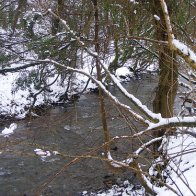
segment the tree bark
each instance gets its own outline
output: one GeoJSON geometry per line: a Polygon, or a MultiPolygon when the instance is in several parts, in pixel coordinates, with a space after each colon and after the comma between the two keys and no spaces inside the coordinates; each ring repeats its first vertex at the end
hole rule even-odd
{"type": "Polygon", "coordinates": [[[27,0],[18,0],[18,5],[15,11],[15,12],[12,24],[12,30],[13,32],[11,33],[14,33],[18,22],[20,16],[24,10],[27,4],[27,0]]]}
{"type": "MultiPolygon", "coordinates": [[[[167,45],[159,45],[159,69],[160,67],[159,81],[158,86],[156,91],[156,95],[153,102],[153,111],[156,113],[161,113],[162,117],[167,118],[172,117],[173,115],[173,107],[178,85],[178,66],[175,61],[176,55],[175,51],[171,51],[167,45]]],[[[167,30],[163,12],[161,8],[160,2],[156,0],[151,0],[153,1],[152,6],[153,15],[155,14],[159,16],[160,17],[160,21],[155,20],[155,25],[156,29],[155,34],[157,40],[166,41],[168,40],[167,30]]],[[[164,135],[166,130],[162,129],[162,130],[155,132],[154,136],[156,137],[160,137],[164,135]]],[[[159,142],[155,144],[154,149],[157,150],[161,142],[159,142]]]]}
{"type": "MultiPolygon", "coordinates": [[[[53,17],[52,20],[52,35],[57,35],[55,34],[59,31],[59,27],[60,23],[59,19],[53,17]]],[[[57,3],[57,15],[61,18],[63,18],[64,2],[64,0],[58,0],[57,3]]]]}
{"type": "MultiPolygon", "coordinates": [[[[104,99],[104,95],[103,91],[99,86],[99,99],[100,105],[101,117],[103,129],[104,137],[104,142],[108,142],[110,139],[108,127],[107,125],[106,112],[104,99]]],[[[99,15],[98,4],[98,0],[92,0],[92,1],[94,8],[94,20],[95,24],[94,29],[95,36],[94,34],[95,47],[95,51],[98,55],[100,52],[99,37],[99,15]]],[[[97,77],[98,81],[102,81],[101,68],[99,61],[99,55],[98,56],[96,59],[96,63],[97,77]]],[[[110,148],[109,147],[107,144],[105,149],[107,153],[108,152],[110,148]]]]}

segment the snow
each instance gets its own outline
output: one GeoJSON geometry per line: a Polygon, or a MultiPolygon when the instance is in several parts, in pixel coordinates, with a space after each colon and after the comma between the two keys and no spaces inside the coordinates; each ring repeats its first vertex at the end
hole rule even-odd
{"type": "Polygon", "coordinates": [[[158,123],[150,123],[148,128],[147,129],[147,130],[154,129],[160,127],[164,125],[174,124],[187,123],[195,123],[196,121],[196,116],[192,116],[190,117],[178,117],[164,118],[160,118],[158,123]]]}
{"type": "Polygon", "coordinates": [[[65,125],[64,128],[64,129],[68,131],[72,128],[68,125],[65,125]]]}
{"type": "Polygon", "coordinates": [[[154,18],[158,21],[160,21],[160,17],[156,15],[154,15],[154,18]]]}
{"type": "MultiPolygon", "coordinates": [[[[31,84],[29,88],[18,88],[17,85],[17,81],[22,75],[26,77],[28,77],[27,73],[22,72],[18,72],[16,73],[7,73],[6,76],[2,75],[0,75],[0,112],[2,115],[9,116],[13,116],[18,119],[24,119],[28,111],[28,109],[31,105],[33,101],[33,100],[30,95],[30,94],[34,94],[38,92],[35,88],[34,84],[31,84]]],[[[34,106],[44,104],[46,99],[50,102],[57,102],[59,98],[58,94],[59,95],[60,95],[64,93],[67,85],[66,81],[63,86],[59,84],[61,83],[60,79],[59,79],[50,87],[51,93],[42,93],[37,96],[37,100],[34,106]]],[[[76,93],[82,90],[85,86],[88,79],[89,78],[83,75],[84,74],[76,73],[72,83],[72,88],[73,90],[68,93],[72,94],[76,93]]],[[[90,67],[88,66],[90,63],[89,58],[85,58],[85,63],[88,63],[84,69],[87,73],[90,73],[90,67]]],[[[96,86],[90,80],[87,90],[91,88],[95,88],[96,86]]],[[[52,82],[54,79],[56,75],[52,77],[48,77],[48,81],[47,79],[48,84],[52,82]]],[[[30,71],[35,68],[29,68],[28,67],[27,72],[31,72],[30,71]]],[[[32,115],[36,116],[36,114],[32,115]]]]}
{"type": "Polygon", "coordinates": [[[131,77],[132,75],[133,77],[133,74],[129,69],[128,67],[122,67],[117,69],[115,74],[117,78],[121,81],[129,81],[131,77]]]}
{"type": "MultiPolygon", "coordinates": [[[[167,25],[168,23],[167,28],[168,32],[171,32],[172,33],[173,32],[172,29],[171,23],[168,11],[167,5],[164,0],[161,0],[160,2],[162,7],[163,13],[164,11],[164,15],[167,25]]],[[[172,38],[173,39],[174,39],[174,35],[172,34],[171,33],[172,38]]]]}
{"type": "Polygon", "coordinates": [[[139,2],[135,0],[128,0],[132,3],[135,4],[139,4],[139,2]]]}
{"type": "Polygon", "coordinates": [[[130,166],[125,162],[120,162],[119,160],[119,162],[113,159],[110,152],[107,152],[107,157],[110,162],[111,165],[116,168],[121,168],[119,167],[126,166],[124,167],[130,166]]]}
{"type": "Polygon", "coordinates": [[[7,127],[5,128],[4,129],[1,133],[0,136],[8,137],[13,134],[15,129],[17,129],[17,124],[16,123],[12,123],[9,127],[8,129],[7,127]]]}
{"type": "MultiPolygon", "coordinates": [[[[159,138],[155,138],[144,144],[138,149],[135,151],[134,155],[137,156],[146,148],[151,144],[155,142],[159,141],[163,138],[161,137],[157,137],[159,138]]],[[[129,162],[130,164],[130,161],[129,162]]]]}
{"type": "Polygon", "coordinates": [[[149,65],[146,69],[146,71],[153,72],[157,71],[159,67],[158,65],[152,63],[152,64],[149,65]]]}
{"type": "Polygon", "coordinates": [[[41,149],[35,149],[34,151],[36,155],[41,156],[43,158],[50,156],[51,156],[51,155],[50,151],[45,151],[41,149]]]}
{"type": "Polygon", "coordinates": [[[51,152],[55,155],[59,155],[61,154],[57,151],[56,151],[51,152]]]}
{"type": "MultiPolygon", "coordinates": [[[[170,136],[169,139],[169,143],[167,143],[167,150],[168,158],[170,158],[170,162],[168,167],[167,168],[167,173],[169,172],[170,177],[166,179],[167,184],[168,184],[177,191],[181,196],[181,192],[184,195],[189,196],[193,195],[193,192],[196,193],[196,188],[195,184],[196,180],[196,150],[195,152],[196,144],[196,138],[189,135],[183,134],[178,134],[178,136],[170,136]],[[178,186],[179,190],[177,188],[178,186]]],[[[162,196],[167,195],[173,196],[175,194],[169,190],[162,188],[162,190],[158,195],[162,196]]],[[[181,129],[179,129],[179,132],[183,132],[183,130],[188,130],[185,128],[181,129]]],[[[196,132],[196,128],[189,129],[195,132],[196,132]]]]}
{"type": "Polygon", "coordinates": [[[122,183],[123,184],[117,185],[113,185],[112,188],[105,191],[101,190],[96,193],[88,193],[88,191],[83,191],[81,195],[84,196],[140,196],[145,195],[145,189],[143,187],[139,186],[135,186],[132,184],[127,180],[122,183]]]}
{"type": "Polygon", "coordinates": [[[41,161],[46,162],[53,162],[59,160],[58,158],[51,158],[57,155],[59,155],[61,154],[57,151],[53,151],[45,150],[38,148],[36,149],[34,149],[34,153],[39,157],[40,157],[41,161]]]}
{"type": "MultiPolygon", "coordinates": [[[[161,115],[160,114],[156,114],[152,112],[152,111],[147,108],[147,106],[142,104],[142,102],[133,95],[131,94],[126,90],[115,76],[109,73],[111,78],[112,78],[112,80],[117,86],[123,94],[131,100],[134,104],[138,106],[139,109],[140,107],[142,111],[143,111],[152,118],[155,119],[161,119],[161,115]]],[[[104,66],[103,64],[102,66],[104,66]]]]}
{"type": "Polygon", "coordinates": [[[25,111],[21,109],[23,108],[21,107],[25,107],[25,105],[28,105],[27,96],[27,91],[19,91],[18,93],[14,93],[13,90],[14,81],[17,79],[19,74],[8,73],[7,76],[1,76],[0,79],[0,113],[2,114],[6,114],[10,115],[22,113],[25,111]]]}
{"type": "Polygon", "coordinates": [[[176,39],[173,39],[173,42],[172,42],[174,46],[180,50],[184,55],[189,56],[190,59],[196,63],[196,54],[188,47],[183,43],[176,39]]]}

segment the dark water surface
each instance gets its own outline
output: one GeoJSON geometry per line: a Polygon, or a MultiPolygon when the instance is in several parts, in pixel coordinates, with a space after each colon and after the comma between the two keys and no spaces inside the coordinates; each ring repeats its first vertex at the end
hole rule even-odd
{"type": "MultiPolygon", "coordinates": [[[[74,156],[79,156],[94,149],[103,143],[103,136],[99,112],[99,104],[97,95],[93,94],[87,94],[82,96],[79,102],[70,105],[66,107],[59,106],[52,109],[42,116],[38,118],[29,120],[25,120],[18,123],[18,127],[9,138],[0,137],[0,196],[34,195],[45,182],[53,176],[67,163],[74,159],[74,156]],[[51,152],[51,156],[42,159],[33,151],[37,148],[51,152]],[[58,151],[61,155],[54,155],[52,151],[58,151]]],[[[100,159],[103,149],[97,152],[94,158],[86,158],[68,167],[50,183],[42,193],[42,195],[58,195],[60,196],[79,195],[82,190],[94,191],[109,186],[105,179],[109,176],[112,183],[119,182],[117,181],[127,179],[132,183],[137,183],[135,178],[130,170],[119,172],[111,170],[107,164],[100,159]]],[[[154,76],[145,76],[140,80],[133,80],[125,85],[128,90],[142,100],[145,105],[151,106],[154,95],[154,89],[157,82],[154,76]]],[[[114,107],[112,103],[106,100],[108,124],[111,136],[130,135],[132,131],[124,122],[123,118],[119,116],[118,112],[114,107]]],[[[123,159],[136,147],[138,142],[126,140],[112,145],[112,152],[115,158],[123,159]]],[[[112,93],[125,103],[129,103],[129,100],[124,100],[121,94],[115,88],[111,87],[112,93]]],[[[136,124],[133,124],[140,130],[143,129],[136,124]]]]}

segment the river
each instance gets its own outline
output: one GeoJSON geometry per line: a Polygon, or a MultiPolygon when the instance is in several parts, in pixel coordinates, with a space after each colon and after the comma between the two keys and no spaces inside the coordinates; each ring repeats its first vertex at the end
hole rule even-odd
{"type": "MultiPolygon", "coordinates": [[[[101,123],[100,119],[98,98],[96,94],[86,94],[81,96],[78,102],[64,106],[57,106],[51,109],[41,116],[34,119],[28,119],[17,122],[18,126],[13,135],[8,138],[0,137],[0,196],[7,196],[34,195],[50,177],[55,175],[63,166],[74,158],[74,156],[79,156],[94,149],[103,143],[103,136],[101,123]],[[34,149],[42,149],[48,156],[44,158],[35,153],[34,149]]],[[[96,156],[101,157],[102,150],[99,150],[94,158],[85,158],[78,162],[69,166],[55,178],[51,182],[42,193],[42,195],[77,196],[84,190],[93,191],[110,187],[105,180],[108,179],[113,183],[127,179],[134,184],[138,183],[131,170],[118,172],[110,169],[106,163],[96,156]]],[[[132,93],[143,101],[143,103],[151,107],[154,94],[154,90],[157,83],[156,76],[143,76],[141,80],[132,80],[128,83],[123,85],[132,93]]],[[[123,119],[110,101],[106,100],[108,124],[111,136],[130,135],[133,131],[125,124],[123,119]]],[[[128,140],[126,141],[118,142],[112,146],[112,152],[115,158],[121,159],[126,157],[135,148],[137,141],[132,141],[128,140]]],[[[113,94],[126,103],[130,102],[128,100],[124,100],[121,94],[113,87],[109,88],[113,94]]],[[[142,127],[130,120],[139,131],[142,127]]]]}

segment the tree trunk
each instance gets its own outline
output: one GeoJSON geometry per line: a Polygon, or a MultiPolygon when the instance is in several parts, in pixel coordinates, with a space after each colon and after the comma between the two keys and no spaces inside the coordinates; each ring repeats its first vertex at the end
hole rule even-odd
{"type": "Polygon", "coordinates": [[[23,12],[27,4],[27,0],[18,0],[18,5],[15,11],[13,20],[12,25],[12,30],[13,32],[11,33],[14,33],[18,22],[20,16],[23,12]]]}
{"type": "MultiPolygon", "coordinates": [[[[59,19],[57,19],[53,17],[52,20],[52,35],[56,35],[57,32],[59,32],[59,26],[60,24],[59,21],[60,23],[59,19]]],[[[63,18],[64,4],[64,0],[58,0],[57,3],[57,15],[61,18],[63,18]]]]}
{"type": "MultiPolygon", "coordinates": [[[[99,99],[100,105],[101,117],[103,129],[104,137],[104,142],[108,142],[110,138],[109,133],[108,127],[107,125],[106,112],[104,98],[104,94],[101,88],[99,86],[99,99]]],[[[98,55],[100,53],[99,36],[99,15],[98,4],[98,0],[92,0],[92,1],[94,8],[94,20],[95,24],[94,29],[95,34],[94,38],[95,44],[95,50],[98,55]]],[[[97,79],[102,82],[101,69],[98,57],[97,57],[96,61],[97,79]]],[[[109,150],[109,146],[107,144],[106,146],[106,152],[110,151],[109,150]]]]}
{"type": "MultiPolygon", "coordinates": [[[[161,113],[162,117],[166,117],[165,118],[174,116],[173,115],[173,110],[174,102],[177,90],[178,82],[178,68],[177,64],[175,60],[176,56],[175,52],[172,52],[167,45],[160,45],[158,46],[159,54],[159,66],[160,70],[159,81],[157,89],[155,98],[153,102],[153,109],[155,113],[161,113]]],[[[157,40],[167,41],[168,37],[163,12],[161,8],[160,2],[156,0],[153,0],[153,15],[155,14],[161,18],[158,22],[156,19],[155,24],[156,28],[155,35],[157,40]]],[[[164,135],[166,130],[159,130],[154,133],[154,137],[159,137],[164,135]]],[[[154,149],[157,150],[161,142],[155,144],[154,149]]]]}

